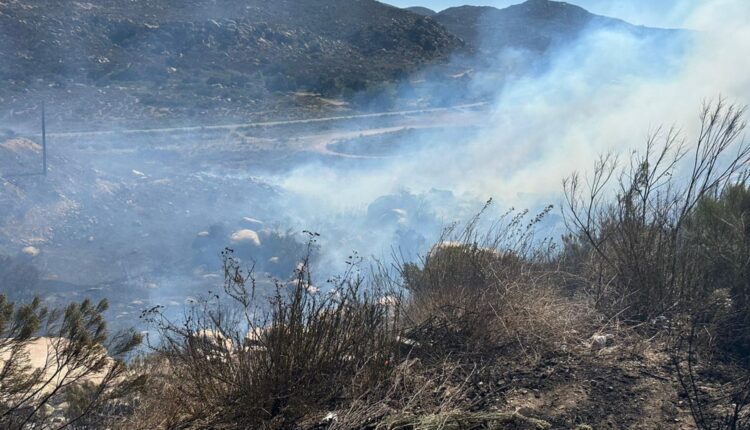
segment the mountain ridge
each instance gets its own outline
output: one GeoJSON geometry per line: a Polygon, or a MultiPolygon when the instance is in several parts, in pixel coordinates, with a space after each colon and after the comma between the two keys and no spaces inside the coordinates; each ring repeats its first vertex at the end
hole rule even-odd
{"type": "Polygon", "coordinates": [[[508,48],[518,48],[541,53],[552,47],[575,40],[589,29],[596,28],[610,28],[631,33],[639,37],[654,36],[662,36],[679,30],[657,28],[634,25],[623,20],[594,14],[579,6],[568,3],[548,0],[527,0],[527,1],[500,9],[490,6],[475,6],[467,5],[448,8],[431,17],[469,45],[479,50],[492,51],[508,48]]]}

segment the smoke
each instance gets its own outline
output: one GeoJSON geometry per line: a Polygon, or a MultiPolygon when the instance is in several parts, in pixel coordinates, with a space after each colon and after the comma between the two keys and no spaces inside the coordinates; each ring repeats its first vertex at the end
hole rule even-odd
{"type": "Polygon", "coordinates": [[[678,28],[685,28],[685,22],[693,13],[695,8],[702,2],[698,0],[629,0],[623,1],[595,0],[582,0],[570,2],[581,6],[592,12],[600,15],[617,17],[637,25],[643,25],[655,27],[678,28]]]}
{"type": "Polygon", "coordinates": [[[342,176],[333,170],[317,167],[313,169],[317,178],[313,180],[306,174],[312,171],[308,166],[287,177],[285,185],[291,189],[305,189],[325,199],[326,204],[338,207],[345,201],[357,205],[379,191],[391,190],[407,184],[417,190],[435,187],[477,195],[497,195],[508,202],[515,201],[518,194],[553,195],[558,189],[559,179],[572,170],[588,167],[594,155],[612,149],[621,150],[639,146],[648,132],[663,124],[691,125],[702,100],[722,95],[742,103],[748,100],[747,58],[739,53],[746,52],[750,39],[746,25],[749,4],[739,1],[722,1],[701,7],[685,22],[686,26],[699,29],[685,53],[681,52],[684,44],[667,47],[615,31],[600,29],[590,32],[574,45],[556,54],[549,70],[538,75],[523,77],[505,86],[478,136],[463,144],[434,142],[417,155],[377,167],[376,171],[349,172],[342,176]],[[337,190],[332,195],[324,190],[337,190]]]}
{"type": "MultiPolygon", "coordinates": [[[[424,201],[423,210],[433,221],[428,227],[463,219],[490,196],[497,200],[497,214],[511,207],[534,209],[561,201],[561,180],[575,171],[587,171],[600,154],[611,151],[622,153],[641,148],[648,136],[662,127],[678,126],[688,143],[695,137],[697,114],[703,101],[721,96],[743,105],[750,100],[749,58],[741,54],[750,50],[750,4],[741,0],[722,0],[696,4],[690,1],[674,3],[672,9],[684,16],[678,27],[693,29],[675,37],[641,37],[613,28],[592,28],[576,42],[555,52],[544,69],[506,81],[495,95],[489,113],[478,113],[478,127],[468,134],[421,137],[414,135],[393,146],[402,150],[381,162],[357,163],[344,168],[317,163],[302,166],[276,179],[280,187],[290,194],[303,215],[298,219],[336,219],[338,234],[361,238],[360,251],[375,253],[391,242],[398,229],[412,229],[429,244],[440,231],[429,232],[405,217],[377,227],[377,232],[361,232],[364,224],[352,221],[363,216],[372,202],[383,196],[409,194],[424,201]],[[429,196],[435,190],[443,190],[449,201],[431,206],[429,196]]],[[[487,88],[497,84],[478,74],[472,83],[475,88],[487,88]]],[[[507,53],[496,60],[499,69],[507,58],[507,53]]],[[[403,210],[395,200],[391,209],[403,210]]]]}

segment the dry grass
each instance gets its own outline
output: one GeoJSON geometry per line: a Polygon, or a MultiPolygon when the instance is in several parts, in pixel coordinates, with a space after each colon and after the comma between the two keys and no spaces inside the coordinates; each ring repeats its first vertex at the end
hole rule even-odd
{"type": "Polygon", "coordinates": [[[407,264],[402,267],[402,274],[411,300],[405,305],[404,314],[409,337],[423,344],[434,345],[432,354],[476,354],[480,356],[499,353],[504,357],[534,361],[551,351],[558,351],[577,341],[583,333],[592,330],[596,314],[587,303],[564,297],[559,286],[565,276],[556,263],[550,242],[535,238],[534,233],[536,225],[547,212],[533,218],[527,225],[524,213],[508,217],[510,221],[494,225],[489,234],[479,236],[476,232],[477,219],[458,232],[449,231],[447,238],[436,245],[420,265],[407,264]]]}
{"type": "Polygon", "coordinates": [[[424,260],[416,264],[403,264],[394,272],[379,271],[366,280],[359,276],[353,260],[351,271],[334,280],[328,293],[314,292],[309,266],[303,264],[291,289],[279,282],[276,295],[269,299],[256,296],[252,274],[243,272],[229,253],[225,261],[227,279],[223,294],[196,307],[186,321],[172,323],[157,311],[150,316],[160,329],[162,342],[151,365],[154,390],[144,396],[136,420],[151,428],[186,427],[197,428],[370,428],[456,428],[467,423],[495,428],[510,422],[535,423],[518,415],[479,413],[487,399],[476,396],[483,376],[505,362],[534,362],[547,355],[564,353],[568,345],[580,344],[583,333],[594,332],[594,314],[582,305],[562,296],[554,287],[561,275],[550,259],[549,242],[534,240],[533,229],[544,214],[529,221],[524,212],[494,226],[491,234],[479,238],[475,233],[480,218],[446,233],[446,240],[437,245],[424,260]]]}

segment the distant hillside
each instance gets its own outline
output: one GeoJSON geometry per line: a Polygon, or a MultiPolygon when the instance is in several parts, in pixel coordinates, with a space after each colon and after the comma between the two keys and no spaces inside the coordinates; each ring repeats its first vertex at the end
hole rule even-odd
{"type": "MultiPolygon", "coordinates": [[[[125,101],[132,98],[157,110],[187,104],[182,95],[190,95],[194,106],[226,104],[229,110],[233,103],[247,104],[267,97],[269,93],[293,91],[303,89],[332,95],[362,90],[379,82],[398,79],[428,64],[447,58],[462,42],[433,20],[372,0],[131,0],[99,0],[92,2],[65,0],[17,0],[0,3],[0,83],[0,102],[6,105],[24,101],[27,96],[19,92],[35,86],[47,88],[75,85],[126,92],[116,98],[125,101]]],[[[95,97],[97,90],[85,94],[95,97]]]]}
{"type": "Polygon", "coordinates": [[[179,123],[196,118],[207,121],[258,121],[327,114],[333,111],[377,105],[381,109],[391,107],[395,92],[392,84],[425,69],[430,78],[418,77],[414,81],[449,82],[454,90],[414,89],[411,93],[422,104],[454,102],[453,95],[466,95],[468,72],[492,65],[492,53],[510,47],[543,54],[551,47],[575,41],[586,29],[599,26],[621,29],[640,36],[671,35],[670,31],[634,26],[618,19],[597,16],[571,4],[542,0],[533,0],[503,9],[468,6],[452,8],[439,13],[420,7],[401,9],[372,0],[181,0],[13,0],[0,2],[0,103],[0,127],[15,127],[21,122],[37,128],[41,99],[48,101],[50,122],[56,130],[62,125],[77,128],[71,121],[102,119],[119,124],[145,119],[179,123]]]}
{"type": "Polygon", "coordinates": [[[429,16],[431,17],[437,14],[437,12],[431,9],[425,7],[421,7],[417,6],[418,7],[410,7],[405,9],[408,10],[417,14],[424,16],[429,16]]]}
{"type": "Polygon", "coordinates": [[[595,15],[580,7],[566,3],[546,0],[529,0],[523,3],[502,9],[492,7],[464,6],[447,9],[431,17],[461,38],[470,46],[485,51],[493,51],[505,48],[518,48],[541,53],[551,47],[573,41],[587,29],[599,27],[606,27],[630,32],[638,36],[659,36],[673,34],[674,31],[636,26],[618,19],[595,15]]]}

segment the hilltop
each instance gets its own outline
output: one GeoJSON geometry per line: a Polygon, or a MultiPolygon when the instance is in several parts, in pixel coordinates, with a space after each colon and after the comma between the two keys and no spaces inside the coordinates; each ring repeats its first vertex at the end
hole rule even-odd
{"type": "Polygon", "coordinates": [[[431,9],[424,7],[417,6],[415,7],[410,7],[405,9],[408,10],[419,15],[425,16],[429,16],[431,17],[437,14],[437,12],[431,9]]]}
{"type": "Polygon", "coordinates": [[[675,31],[633,25],[619,19],[595,15],[580,7],[568,3],[545,0],[530,0],[502,9],[485,6],[464,6],[449,8],[431,17],[463,40],[470,46],[482,51],[497,51],[507,48],[521,49],[539,53],[543,53],[550,48],[574,41],[588,30],[599,28],[607,28],[630,33],[638,37],[658,37],[674,35],[675,31]]]}

